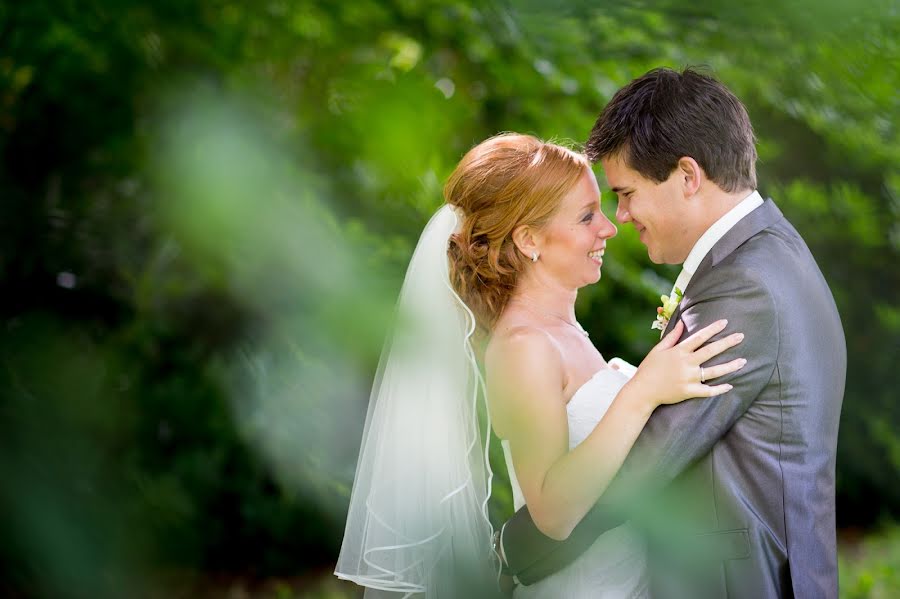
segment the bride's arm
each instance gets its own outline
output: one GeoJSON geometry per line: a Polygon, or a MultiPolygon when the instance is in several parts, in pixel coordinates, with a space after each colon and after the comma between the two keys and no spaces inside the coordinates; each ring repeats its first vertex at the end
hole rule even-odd
{"type": "Polygon", "coordinates": [[[543,331],[523,329],[515,332],[497,348],[499,356],[487,364],[488,390],[494,420],[499,434],[509,440],[517,479],[535,525],[547,536],[559,540],[565,539],[601,494],[620,466],[655,406],[645,398],[635,397],[624,387],[598,425],[586,440],[572,451],[568,452],[568,427],[564,388],[564,369],[560,352],[543,331]]]}
{"type": "MultiPolygon", "coordinates": [[[[675,347],[681,329],[675,330],[646,358],[639,373],[623,387],[591,434],[572,451],[568,451],[568,424],[564,394],[564,366],[561,353],[546,333],[533,329],[519,329],[498,342],[487,355],[488,395],[497,434],[509,440],[516,474],[533,521],[541,532],[554,539],[564,540],[598,499],[619,469],[656,406],[665,403],[674,403],[690,397],[707,397],[726,392],[730,386],[709,386],[698,383],[699,364],[739,342],[735,334],[695,352],[700,345],[725,326],[717,322],[675,347]]],[[[707,379],[735,371],[742,364],[736,361],[707,370],[707,379]]]]}

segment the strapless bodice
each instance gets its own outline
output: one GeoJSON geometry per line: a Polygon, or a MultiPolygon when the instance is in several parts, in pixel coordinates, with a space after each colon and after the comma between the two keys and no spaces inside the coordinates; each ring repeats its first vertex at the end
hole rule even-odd
{"type": "MultiPolygon", "coordinates": [[[[621,372],[611,368],[605,368],[598,371],[573,394],[566,406],[568,423],[569,451],[583,442],[599,422],[624,384],[628,381],[628,377],[621,372]]],[[[524,498],[513,468],[510,445],[506,439],[501,442],[512,488],[515,508],[517,510],[525,504],[524,498]]]]}

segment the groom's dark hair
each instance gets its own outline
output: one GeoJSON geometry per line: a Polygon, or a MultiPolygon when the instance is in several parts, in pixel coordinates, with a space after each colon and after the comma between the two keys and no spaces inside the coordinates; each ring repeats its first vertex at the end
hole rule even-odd
{"type": "Polygon", "coordinates": [[[585,153],[592,163],[620,153],[626,165],[657,184],[667,179],[682,156],[694,157],[709,179],[728,192],[756,188],[755,164],[757,156],[753,131],[746,109],[734,94],[714,78],[687,67],[682,73],[666,68],[657,68],[634,80],[616,93],[597,119],[585,147],[585,153]]]}

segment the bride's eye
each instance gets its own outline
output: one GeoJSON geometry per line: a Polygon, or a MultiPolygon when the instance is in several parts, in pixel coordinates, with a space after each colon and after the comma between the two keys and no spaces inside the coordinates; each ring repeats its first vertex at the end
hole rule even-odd
{"type": "Polygon", "coordinates": [[[592,221],[594,214],[593,212],[590,212],[583,217],[582,222],[584,223],[588,223],[592,221]]]}

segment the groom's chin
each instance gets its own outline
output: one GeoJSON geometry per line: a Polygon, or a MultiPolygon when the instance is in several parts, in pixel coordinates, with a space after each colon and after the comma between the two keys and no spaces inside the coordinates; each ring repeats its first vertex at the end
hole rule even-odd
{"type": "Polygon", "coordinates": [[[655,250],[647,246],[648,257],[652,263],[657,264],[680,264],[681,262],[672,259],[671,254],[665,255],[657,249],[655,250]]]}

